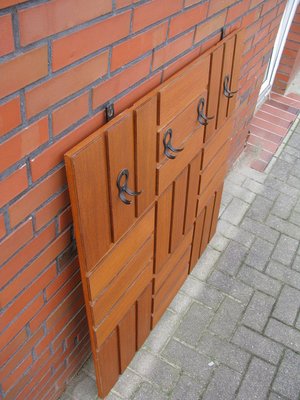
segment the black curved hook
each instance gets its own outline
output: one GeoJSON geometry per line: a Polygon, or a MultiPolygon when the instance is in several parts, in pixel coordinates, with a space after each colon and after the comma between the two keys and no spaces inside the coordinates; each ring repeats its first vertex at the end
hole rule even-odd
{"type": "Polygon", "coordinates": [[[174,148],[171,143],[173,133],[171,128],[169,128],[164,134],[163,140],[164,148],[164,154],[170,159],[175,159],[176,157],[176,156],[169,153],[169,150],[176,153],[179,152],[183,151],[184,148],[174,148]]]}
{"type": "Polygon", "coordinates": [[[201,125],[205,126],[208,125],[209,120],[210,120],[214,119],[214,116],[210,117],[206,116],[204,113],[205,104],[205,100],[202,96],[199,101],[197,110],[198,112],[198,121],[201,125]]]}
{"type": "Polygon", "coordinates": [[[229,75],[226,75],[224,79],[224,95],[228,98],[232,98],[238,91],[239,90],[233,91],[232,92],[229,88],[229,85],[230,79],[229,75]]]}
{"type": "Polygon", "coordinates": [[[143,191],[137,192],[133,191],[128,188],[127,186],[129,177],[129,173],[128,169],[122,169],[119,174],[117,180],[117,185],[119,192],[119,197],[124,204],[129,205],[132,203],[131,201],[126,198],[125,193],[126,193],[131,196],[137,196],[141,194],[142,192],[143,191]],[[121,181],[124,176],[125,178],[124,182],[125,183],[121,184],[121,181]]]}

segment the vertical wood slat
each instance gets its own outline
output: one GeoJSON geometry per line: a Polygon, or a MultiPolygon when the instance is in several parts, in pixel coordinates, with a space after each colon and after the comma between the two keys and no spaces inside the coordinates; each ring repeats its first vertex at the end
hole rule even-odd
{"type": "Polygon", "coordinates": [[[201,243],[199,256],[197,257],[200,257],[205,249],[209,241],[210,234],[212,222],[215,200],[215,194],[214,192],[208,203],[206,207],[205,217],[201,243]]]}
{"type": "Polygon", "coordinates": [[[215,201],[212,219],[211,228],[209,236],[209,241],[211,240],[216,231],[216,230],[218,219],[220,208],[222,195],[223,187],[223,182],[218,189],[217,188],[215,201]]]}
{"type": "MultiPolygon", "coordinates": [[[[154,199],[155,195],[156,173],[156,132],[157,110],[157,96],[153,96],[140,106],[134,111],[135,117],[135,147],[137,191],[143,192],[136,198],[137,210],[136,216],[140,216],[143,211],[149,206],[154,199]]],[[[121,150],[126,152],[126,146],[121,150]]]]}
{"type": "Polygon", "coordinates": [[[119,174],[122,169],[128,169],[129,173],[128,187],[132,190],[135,190],[135,179],[134,156],[134,141],[133,118],[132,113],[127,113],[122,119],[115,124],[111,125],[107,130],[107,141],[108,145],[110,185],[113,235],[113,240],[117,241],[133,223],[135,218],[135,198],[128,195],[133,204],[127,205],[122,202],[119,197],[119,192],[117,186],[117,179],[119,174]]]}
{"type": "Polygon", "coordinates": [[[137,300],[136,304],[137,324],[137,350],[142,346],[149,334],[151,329],[151,323],[152,301],[152,284],[151,282],[137,300]]]}
{"type": "Polygon", "coordinates": [[[202,155],[200,154],[189,164],[188,179],[187,200],[185,216],[184,229],[184,235],[190,230],[195,219],[197,203],[197,196],[199,189],[200,169],[201,165],[202,155]]]}
{"type": "Polygon", "coordinates": [[[197,217],[194,227],[194,231],[193,238],[190,263],[190,269],[189,271],[190,273],[195,266],[198,260],[199,256],[202,237],[204,223],[205,215],[205,207],[204,207],[197,217]]]}
{"type": "Polygon", "coordinates": [[[174,183],[173,195],[172,218],[171,231],[170,252],[172,253],[176,248],[183,237],[184,227],[184,222],[186,203],[187,184],[188,178],[188,167],[186,167],[182,173],[178,176],[174,183]]]}
{"type": "Polygon", "coordinates": [[[126,368],[129,364],[135,354],[136,350],[136,306],[137,305],[133,304],[127,313],[120,322],[118,326],[119,343],[120,365],[120,370],[122,374],[126,368]]]}

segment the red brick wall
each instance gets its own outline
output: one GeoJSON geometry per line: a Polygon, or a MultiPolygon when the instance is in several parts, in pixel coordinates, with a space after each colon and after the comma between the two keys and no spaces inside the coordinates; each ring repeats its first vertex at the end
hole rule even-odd
{"type": "Polygon", "coordinates": [[[287,39],[279,65],[277,71],[272,89],[276,92],[282,94],[284,93],[288,86],[295,76],[296,72],[299,71],[300,65],[300,5],[298,5],[287,39]]]}
{"type": "Polygon", "coordinates": [[[1,177],[0,208],[0,270],[2,317],[1,358],[2,394],[5,399],[54,399],[58,397],[67,379],[75,373],[89,354],[89,342],[77,260],[63,159],[63,153],[104,123],[104,106],[112,100],[118,113],[219,40],[221,29],[225,24],[226,32],[242,25],[246,30],[237,113],[237,126],[232,139],[231,162],[235,159],[243,148],[247,131],[247,124],[252,114],[286,0],[201,0],[38,0],[34,1],[0,0],[0,134],[1,146],[0,169],[1,177]]]}

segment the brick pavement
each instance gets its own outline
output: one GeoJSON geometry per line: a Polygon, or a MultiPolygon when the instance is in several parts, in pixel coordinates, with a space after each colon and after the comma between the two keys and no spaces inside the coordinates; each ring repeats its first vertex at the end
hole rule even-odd
{"type": "MultiPolygon", "coordinates": [[[[247,168],[245,156],[241,158],[226,179],[220,217],[217,232],[211,243],[163,317],[108,396],[107,400],[129,399],[134,400],[253,400],[300,400],[300,168],[300,125],[295,125],[264,174],[247,168]]],[[[70,383],[61,400],[96,400],[97,396],[92,361],[90,358],[80,372],[70,383]]]]}

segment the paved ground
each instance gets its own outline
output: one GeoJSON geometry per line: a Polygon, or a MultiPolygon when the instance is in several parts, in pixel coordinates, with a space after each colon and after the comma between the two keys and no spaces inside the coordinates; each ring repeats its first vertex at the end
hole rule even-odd
{"type": "MultiPolygon", "coordinates": [[[[142,400],[226,400],[230,399],[245,400],[263,399],[278,400],[283,399],[300,400],[300,163],[300,125],[297,126],[278,151],[264,174],[245,167],[246,159],[241,159],[227,178],[222,202],[221,217],[215,237],[198,264],[155,329],[107,398],[111,400],[127,399],[142,400]]],[[[95,400],[97,396],[92,363],[90,359],[79,374],[70,384],[62,399],[95,400]]]]}

